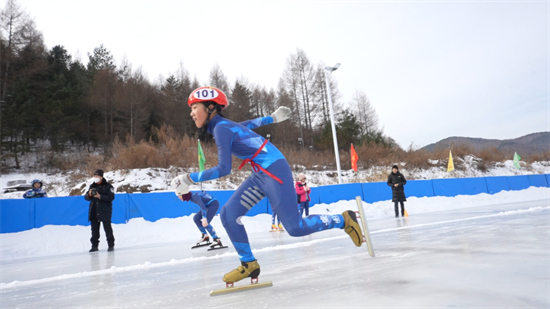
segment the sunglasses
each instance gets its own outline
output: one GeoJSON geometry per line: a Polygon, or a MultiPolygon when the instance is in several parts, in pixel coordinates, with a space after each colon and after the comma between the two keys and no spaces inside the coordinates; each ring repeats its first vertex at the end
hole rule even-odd
{"type": "Polygon", "coordinates": [[[299,181],[305,181],[307,179],[305,178],[304,178],[299,181]]]}

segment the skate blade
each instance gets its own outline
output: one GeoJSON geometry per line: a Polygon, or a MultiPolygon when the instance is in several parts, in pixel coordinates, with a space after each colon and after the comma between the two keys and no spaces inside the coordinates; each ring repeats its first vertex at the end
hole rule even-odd
{"type": "Polygon", "coordinates": [[[206,244],[196,245],[190,248],[193,249],[198,248],[206,246],[208,246],[212,245],[212,243],[208,243],[206,244]]]}
{"type": "Polygon", "coordinates": [[[211,251],[215,250],[228,248],[228,246],[221,246],[223,247],[210,248],[206,251],[211,251]]]}
{"type": "Polygon", "coordinates": [[[260,288],[273,286],[273,284],[270,280],[269,282],[260,283],[256,283],[239,286],[237,286],[216,290],[214,290],[210,292],[210,296],[214,296],[224,294],[235,292],[243,291],[260,288]]]}
{"type": "Polygon", "coordinates": [[[358,195],[356,198],[356,202],[358,207],[360,219],[362,227],[362,234],[363,242],[366,242],[370,257],[375,257],[375,254],[371,238],[370,239],[370,234],[366,220],[366,216],[363,208],[361,199],[358,195]]]}

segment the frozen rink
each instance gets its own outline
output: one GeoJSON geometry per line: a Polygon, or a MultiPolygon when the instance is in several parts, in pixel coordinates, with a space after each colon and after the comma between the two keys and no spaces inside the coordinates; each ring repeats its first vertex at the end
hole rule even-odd
{"type": "MultiPolygon", "coordinates": [[[[534,201],[473,207],[419,214],[399,219],[391,218],[375,219],[368,222],[376,256],[370,258],[366,245],[356,248],[343,230],[333,230],[299,238],[290,237],[287,233],[256,233],[249,236],[262,270],[260,281],[273,281],[273,287],[210,297],[209,291],[225,287],[221,279],[223,274],[238,266],[238,257],[227,240],[230,249],[207,252],[205,248],[190,250],[191,243],[186,242],[119,248],[111,254],[102,249],[98,254],[79,253],[1,262],[1,308],[74,307],[101,307],[260,308],[265,307],[282,308],[299,307],[303,308],[432,307],[471,307],[546,308],[550,305],[549,296],[549,198],[534,201]]],[[[248,279],[235,285],[246,284],[248,279]]]]}

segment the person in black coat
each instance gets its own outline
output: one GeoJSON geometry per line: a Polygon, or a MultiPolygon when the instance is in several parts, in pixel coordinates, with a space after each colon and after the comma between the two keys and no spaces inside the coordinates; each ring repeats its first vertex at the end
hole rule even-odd
{"type": "Polygon", "coordinates": [[[404,185],[406,184],[406,180],[404,176],[398,171],[398,168],[395,164],[392,168],[392,173],[388,177],[387,183],[392,189],[392,201],[394,202],[395,210],[395,217],[399,217],[398,202],[400,203],[401,207],[401,215],[404,216],[405,211],[404,207],[404,203],[406,200],[404,189],[404,185]]]}
{"type": "Polygon", "coordinates": [[[100,169],[95,171],[93,178],[93,182],[84,196],[85,200],[90,201],[89,208],[89,214],[88,218],[91,223],[91,228],[92,236],[90,240],[93,247],[88,252],[93,252],[98,251],[98,247],[100,234],[100,224],[103,223],[103,227],[105,232],[108,244],[108,251],[114,251],[114,242],[115,240],[111,224],[112,210],[112,202],[115,198],[114,189],[112,185],[103,177],[104,172],[100,169]]]}

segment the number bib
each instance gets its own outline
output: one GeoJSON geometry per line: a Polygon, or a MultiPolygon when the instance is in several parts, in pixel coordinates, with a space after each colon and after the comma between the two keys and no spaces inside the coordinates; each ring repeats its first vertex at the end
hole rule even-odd
{"type": "Polygon", "coordinates": [[[219,95],[218,91],[217,91],[213,89],[200,89],[193,94],[194,97],[201,100],[211,100],[217,98],[219,95]]]}

